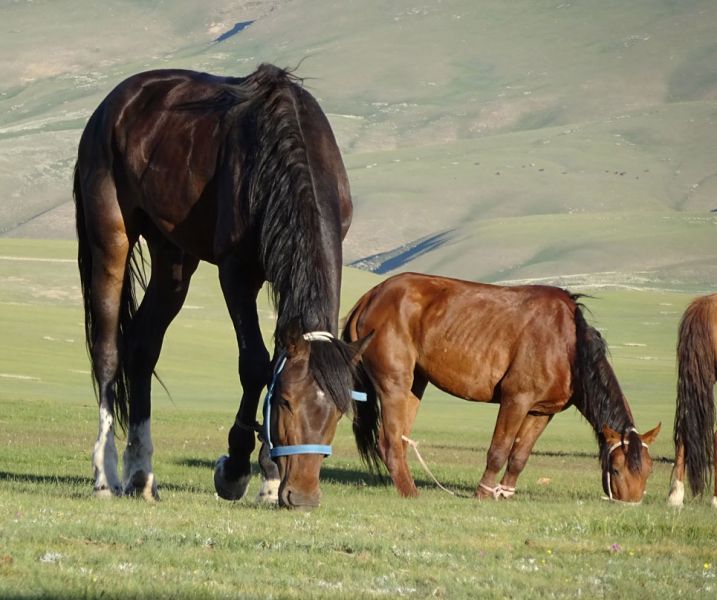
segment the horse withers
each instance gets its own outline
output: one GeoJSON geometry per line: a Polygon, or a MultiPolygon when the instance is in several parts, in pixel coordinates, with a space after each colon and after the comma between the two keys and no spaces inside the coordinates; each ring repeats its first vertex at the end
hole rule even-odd
{"type": "Polygon", "coordinates": [[[653,464],[647,448],[657,435],[661,426],[641,435],[636,431],[633,416],[606,356],[606,345],[599,332],[586,323],[576,296],[558,288],[546,286],[505,287],[410,273],[389,278],[362,296],[347,317],[342,337],[347,341],[356,340],[373,331],[375,336],[362,356],[361,384],[367,393],[368,402],[358,407],[353,426],[358,448],[366,463],[377,470],[382,460],[400,494],[411,497],[418,493],[406,460],[407,440],[428,382],[448,393],[467,400],[498,403],[500,407],[487,458],[487,465],[476,491],[477,498],[512,496],[520,474],[538,437],[555,414],[574,404],[592,426],[599,443],[603,489],[610,499],[627,502],[641,502],[653,464]],[[504,475],[497,480],[507,462],[504,475]]]}
{"type": "Polygon", "coordinates": [[[684,503],[684,480],[686,474],[693,495],[701,495],[708,487],[714,471],[714,491],[711,503],[717,509],[717,432],[715,428],[715,413],[714,388],[717,370],[717,293],[695,299],[686,310],[679,325],[677,349],[678,374],[676,408],[674,429],[675,459],[670,490],[668,497],[668,504],[679,507],[684,503]]]}
{"type": "MultiPolygon", "coordinates": [[[[167,328],[184,303],[191,277],[201,260],[216,264],[225,301],[235,329],[240,356],[239,373],[243,394],[228,440],[228,455],[218,459],[214,479],[218,496],[235,501],[245,495],[250,476],[250,456],[255,447],[256,415],[261,390],[272,378],[272,363],[259,328],[256,299],[264,280],[269,282],[277,310],[274,358],[286,360],[279,387],[294,412],[281,409],[274,440],[283,445],[330,443],[336,418],[351,405],[352,363],[358,350],[332,337],[310,342],[304,336],[316,330],[337,334],[343,239],[350,225],[352,210],[348,179],[333,133],[318,103],[289,71],[262,64],[255,72],[244,78],[223,77],[183,70],[163,70],[140,73],[122,82],[103,100],[88,121],[80,141],[74,179],[79,268],[84,302],[86,335],[99,402],[100,422],[93,457],[95,495],[137,494],[156,499],[157,488],[152,465],[153,448],[150,431],[151,381],[167,328]],[[151,274],[139,307],[135,299],[136,281],[144,285],[140,239],[145,238],[151,259],[151,274]],[[128,429],[122,482],[119,477],[114,429],[117,424],[128,429]],[[309,422],[301,420],[304,413],[315,415],[309,422]]],[[[286,506],[318,504],[321,455],[296,454],[278,459],[279,481],[273,482],[273,497],[286,506]]]]}

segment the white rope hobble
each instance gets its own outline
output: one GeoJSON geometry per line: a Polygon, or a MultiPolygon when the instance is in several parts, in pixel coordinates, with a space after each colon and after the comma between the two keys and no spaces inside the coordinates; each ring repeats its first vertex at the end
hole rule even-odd
{"type": "Polygon", "coordinates": [[[508,498],[512,497],[515,493],[515,487],[506,486],[499,484],[492,488],[482,483],[479,483],[479,487],[488,492],[497,500],[501,498],[508,498]]]}

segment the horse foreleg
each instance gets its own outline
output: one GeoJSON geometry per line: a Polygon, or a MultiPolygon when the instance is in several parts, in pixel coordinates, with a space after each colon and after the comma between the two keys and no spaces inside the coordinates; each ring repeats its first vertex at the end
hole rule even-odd
{"type": "Polygon", "coordinates": [[[159,499],[152,465],[153,447],[150,428],[151,406],[151,386],[152,376],[159,357],[165,333],[171,322],[178,313],[186,297],[191,277],[198,265],[198,259],[184,254],[171,244],[152,245],[152,273],[145,295],[133,320],[126,341],[128,369],[130,381],[129,429],[123,461],[124,494],[143,497],[147,500],[159,499]]]}
{"type": "Polygon", "coordinates": [[[552,418],[552,415],[535,415],[527,414],[516,437],[509,456],[506,470],[500,484],[502,489],[510,495],[516,486],[517,479],[527,463],[528,459],[537,440],[544,430],[552,418]]]}
{"type": "Polygon", "coordinates": [[[397,489],[403,497],[417,497],[418,492],[407,462],[407,442],[402,438],[409,435],[420,404],[419,398],[411,392],[394,392],[380,393],[382,422],[379,434],[379,450],[383,461],[386,466],[397,489]]]}
{"type": "Polygon", "coordinates": [[[488,451],[486,467],[475,493],[476,498],[480,499],[489,498],[499,498],[503,496],[511,495],[509,489],[507,494],[503,494],[500,486],[496,485],[498,475],[507,461],[519,430],[527,414],[528,403],[521,402],[518,396],[503,397],[500,407],[490,447],[488,451]]]}
{"type": "Polygon", "coordinates": [[[239,352],[239,375],[243,391],[240,406],[228,436],[228,454],[219,458],[215,467],[214,480],[217,495],[228,500],[239,500],[245,496],[251,476],[250,458],[255,446],[254,424],[261,390],[268,382],[271,376],[269,355],[262,339],[257,312],[256,298],[262,283],[261,279],[244,270],[236,258],[232,256],[223,261],[219,269],[220,281],[225,299],[235,330],[239,352]]]}
{"type": "Polygon", "coordinates": [[[675,461],[671,476],[671,485],[667,500],[668,505],[676,507],[680,507],[683,505],[685,492],[684,488],[685,468],[685,452],[684,445],[681,440],[677,444],[675,461]]]}

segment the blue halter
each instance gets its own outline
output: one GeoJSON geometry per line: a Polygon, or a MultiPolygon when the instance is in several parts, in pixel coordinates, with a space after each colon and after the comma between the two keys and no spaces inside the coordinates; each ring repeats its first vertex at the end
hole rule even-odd
{"type": "MultiPolygon", "coordinates": [[[[287,361],[287,355],[282,352],[277,363],[264,400],[263,413],[264,421],[263,432],[264,438],[269,447],[271,458],[301,454],[320,454],[329,457],[332,453],[331,445],[313,444],[304,444],[281,446],[273,446],[270,433],[271,403],[276,382],[287,361]]],[[[328,332],[309,332],[302,337],[309,341],[328,341],[334,337],[328,332]]],[[[356,401],[367,401],[367,394],[363,392],[351,391],[351,398],[356,401]]]]}

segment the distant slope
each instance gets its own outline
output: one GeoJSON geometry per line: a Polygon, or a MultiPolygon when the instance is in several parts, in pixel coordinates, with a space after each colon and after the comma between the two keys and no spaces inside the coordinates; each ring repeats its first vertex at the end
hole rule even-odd
{"type": "Polygon", "coordinates": [[[185,0],[165,4],[110,1],[103,5],[79,0],[53,3],[2,4],[0,18],[7,33],[0,38],[0,218],[0,232],[12,236],[72,236],[69,178],[82,125],[101,98],[122,78],[142,69],[171,66],[242,75],[262,61],[295,66],[303,59],[299,72],[328,113],[348,165],[356,211],[345,249],[346,261],[382,271],[413,269],[488,280],[543,278],[548,281],[581,274],[587,282],[708,289],[717,281],[717,237],[711,210],[717,209],[717,4],[711,0],[651,0],[590,2],[445,0],[441,2],[316,1],[214,2],[209,9],[185,0]],[[85,34],[87,20],[95,26],[85,34]]]}

